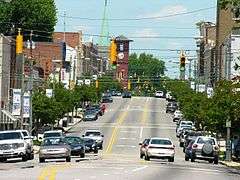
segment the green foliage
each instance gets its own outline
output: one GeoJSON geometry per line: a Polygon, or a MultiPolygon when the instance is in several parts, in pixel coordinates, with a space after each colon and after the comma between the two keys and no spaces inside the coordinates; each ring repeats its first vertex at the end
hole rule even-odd
{"type": "Polygon", "coordinates": [[[121,90],[121,85],[118,81],[114,79],[110,76],[104,76],[98,79],[99,81],[99,91],[102,92],[106,92],[108,90],[113,90],[111,89],[117,90],[121,90]]]}
{"type": "Polygon", "coordinates": [[[236,6],[240,6],[240,1],[238,0],[219,0],[219,1],[221,8],[225,8],[230,5],[236,6]]]}
{"type": "Polygon", "coordinates": [[[185,118],[195,122],[198,129],[203,129],[215,132],[224,135],[226,134],[226,121],[231,119],[232,125],[232,130],[233,134],[235,133],[239,133],[240,113],[239,114],[240,100],[240,93],[235,90],[240,87],[240,84],[233,84],[232,82],[224,81],[220,81],[214,90],[214,94],[212,98],[207,98],[206,94],[202,93],[197,93],[192,90],[186,82],[178,81],[171,81],[167,83],[167,88],[172,91],[173,95],[176,97],[180,104],[180,106],[185,118]]]}
{"type": "Polygon", "coordinates": [[[39,35],[38,39],[45,40],[49,41],[49,38],[44,38],[44,36],[50,36],[54,30],[54,26],[56,25],[57,19],[56,13],[57,11],[54,0],[13,0],[8,3],[4,2],[0,2],[0,33],[7,34],[15,33],[13,28],[22,28],[24,32],[28,34],[30,30],[35,30],[34,34],[39,35]]]}

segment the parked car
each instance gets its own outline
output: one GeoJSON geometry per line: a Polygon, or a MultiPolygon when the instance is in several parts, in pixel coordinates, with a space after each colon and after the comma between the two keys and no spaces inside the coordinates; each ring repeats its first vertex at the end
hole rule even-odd
{"type": "Polygon", "coordinates": [[[175,148],[175,147],[170,139],[166,138],[149,138],[151,139],[146,139],[141,143],[139,143],[140,147],[140,158],[146,157],[145,158],[145,160],[148,161],[152,158],[163,159],[168,159],[169,162],[174,162],[175,148]]]}
{"type": "Polygon", "coordinates": [[[24,140],[24,136],[21,131],[15,131],[11,130],[13,131],[1,131],[0,134],[0,161],[3,162],[8,160],[6,159],[15,158],[22,158],[22,161],[26,161],[34,158],[34,156],[31,145],[30,147],[28,143],[28,142],[24,140]]]}
{"type": "Polygon", "coordinates": [[[122,98],[131,98],[131,92],[126,91],[122,93],[122,98]]]}
{"type": "Polygon", "coordinates": [[[194,128],[194,123],[192,121],[188,121],[180,119],[177,124],[176,129],[176,133],[177,131],[180,127],[185,125],[188,126],[192,126],[193,130],[194,128]]]}
{"type": "Polygon", "coordinates": [[[198,131],[190,131],[186,134],[183,146],[183,152],[185,152],[185,150],[188,146],[191,141],[194,140],[199,136],[203,136],[204,134],[204,132],[198,131]]]}
{"type": "Polygon", "coordinates": [[[84,140],[81,138],[77,136],[67,136],[64,138],[68,145],[70,146],[71,150],[71,155],[76,156],[80,156],[82,158],[86,157],[85,156],[85,147],[84,140]]]}
{"type": "Polygon", "coordinates": [[[162,91],[156,91],[155,93],[155,97],[158,98],[164,98],[164,92],[162,91]]]}
{"type": "Polygon", "coordinates": [[[219,156],[219,147],[218,147],[216,139],[212,137],[202,136],[200,136],[195,139],[196,140],[191,141],[186,149],[185,154],[185,159],[187,162],[190,158],[192,163],[193,161],[194,163],[195,159],[206,160],[210,163],[218,164],[219,156]]]}
{"type": "Polygon", "coordinates": [[[117,91],[116,94],[116,96],[122,96],[122,93],[119,91],[117,91]]]}
{"type": "Polygon", "coordinates": [[[60,130],[53,130],[51,131],[45,131],[43,135],[43,139],[53,137],[64,137],[64,135],[62,131],[60,130]]]}
{"type": "Polygon", "coordinates": [[[27,158],[31,160],[34,159],[34,155],[33,142],[33,136],[30,136],[30,133],[26,130],[16,130],[17,132],[21,132],[23,135],[24,140],[27,142],[28,146],[28,151],[29,151],[28,155],[30,156],[27,158]]]}
{"type": "Polygon", "coordinates": [[[174,113],[178,108],[178,106],[176,102],[169,102],[166,107],[166,113],[170,113],[168,112],[174,113]]]}
{"type": "Polygon", "coordinates": [[[94,152],[96,155],[98,153],[98,149],[96,141],[94,139],[86,137],[84,137],[83,140],[84,140],[85,148],[85,152],[94,152]]]}
{"type": "Polygon", "coordinates": [[[180,110],[176,110],[173,115],[173,122],[175,122],[179,120],[183,117],[183,115],[180,110]]]}
{"type": "Polygon", "coordinates": [[[179,138],[182,132],[188,130],[193,130],[193,126],[191,125],[181,125],[177,128],[176,137],[178,137],[179,138]]]}
{"type": "Polygon", "coordinates": [[[70,162],[71,160],[71,149],[69,145],[66,142],[63,137],[47,137],[46,139],[45,137],[40,147],[39,154],[39,161],[40,163],[45,162],[46,159],[66,159],[67,162],[70,162]]]}
{"type": "Polygon", "coordinates": [[[91,106],[87,108],[87,110],[91,110],[96,111],[96,113],[100,116],[102,116],[104,113],[104,111],[100,104],[93,104],[95,105],[91,105],[91,106]]]}
{"type": "Polygon", "coordinates": [[[95,110],[91,109],[89,110],[87,110],[84,112],[83,121],[96,121],[98,118],[98,112],[94,109],[95,110]]]}
{"type": "Polygon", "coordinates": [[[102,99],[102,103],[112,103],[113,102],[113,98],[110,96],[103,96],[102,99]]]}
{"type": "Polygon", "coordinates": [[[97,149],[98,148],[102,150],[103,148],[104,135],[98,130],[94,129],[89,129],[87,130],[86,130],[84,135],[83,136],[83,137],[95,140],[96,142],[97,149]]]}

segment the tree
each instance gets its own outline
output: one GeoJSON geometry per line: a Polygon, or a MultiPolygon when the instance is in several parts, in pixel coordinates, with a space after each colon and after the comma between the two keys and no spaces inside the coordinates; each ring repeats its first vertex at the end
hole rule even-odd
{"type": "Polygon", "coordinates": [[[235,6],[240,6],[240,1],[238,0],[219,0],[219,1],[221,8],[226,8],[230,5],[235,6]]]}
{"type": "Polygon", "coordinates": [[[25,34],[29,34],[29,30],[34,30],[35,38],[42,40],[50,40],[49,38],[52,34],[57,21],[57,17],[56,14],[57,12],[54,0],[12,0],[8,3],[0,1],[0,32],[6,35],[10,35],[15,33],[16,29],[13,28],[22,28],[25,34]]]}

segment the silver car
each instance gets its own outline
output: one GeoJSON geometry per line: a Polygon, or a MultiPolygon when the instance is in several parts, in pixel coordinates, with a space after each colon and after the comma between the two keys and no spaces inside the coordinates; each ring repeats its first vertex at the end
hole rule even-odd
{"type": "Polygon", "coordinates": [[[52,137],[48,138],[45,138],[43,141],[41,147],[40,145],[39,156],[39,161],[40,163],[45,162],[45,159],[58,159],[62,158],[66,159],[67,162],[70,162],[71,160],[71,149],[64,140],[63,138],[59,137],[52,137]]]}

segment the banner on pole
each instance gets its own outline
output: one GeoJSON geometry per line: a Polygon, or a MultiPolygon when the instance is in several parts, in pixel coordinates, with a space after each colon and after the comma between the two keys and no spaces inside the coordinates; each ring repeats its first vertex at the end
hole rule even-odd
{"type": "Polygon", "coordinates": [[[13,89],[13,101],[12,114],[15,116],[20,116],[21,112],[21,89],[13,89]]]}
{"type": "Polygon", "coordinates": [[[23,102],[24,102],[23,105],[23,117],[25,118],[29,118],[30,116],[30,94],[28,93],[24,93],[23,102]]]}

